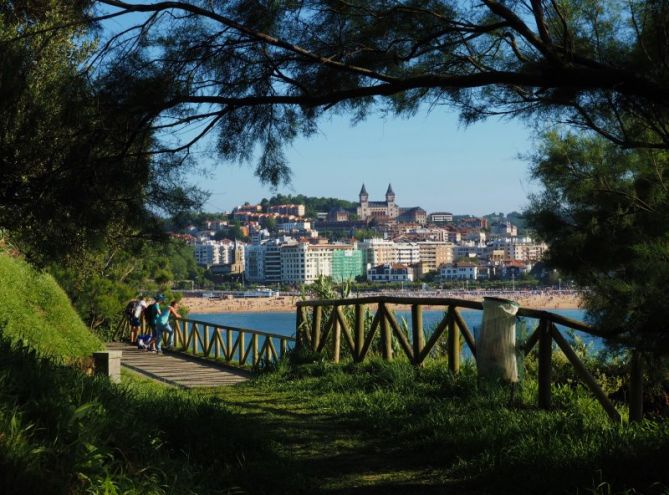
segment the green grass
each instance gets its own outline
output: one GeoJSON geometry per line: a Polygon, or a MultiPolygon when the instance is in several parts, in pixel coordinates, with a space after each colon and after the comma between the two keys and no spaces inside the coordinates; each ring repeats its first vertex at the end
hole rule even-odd
{"type": "Polygon", "coordinates": [[[2,324],[4,335],[14,341],[22,340],[41,354],[63,361],[70,361],[90,356],[93,352],[103,347],[101,341],[90,332],[82,322],[65,293],[50,275],[38,272],[23,261],[0,252],[0,299],[2,306],[0,313],[0,324],[2,324]]]}
{"type": "Polygon", "coordinates": [[[478,389],[474,369],[467,365],[455,379],[439,361],[417,370],[405,362],[332,365],[324,362],[298,365],[280,364],[277,369],[241,386],[193,391],[176,390],[124,373],[122,386],[89,376],[39,355],[35,351],[0,338],[0,493],[177,493],[326,494],[537,493],[666,493],[669,485],[669,421],[661,420],[620,427],[611,423],[599,405],[579,386],[554,387],[554,411],[542,411],[535,407],[536,384],[527,381],[512,399],[507,388],[478,389]]]}
{"type": "Polygon", "coordinates": [[[249,429],[247,420],[232,413],[216,397],[197,395],[142,380],[131,374],[123,374],[124,385],[117,386],[105,379],[86,376],[75,368],[58,364],[28,348],[0,339],[0,493],[60,493],[67,494],[90,493],[110,494],[121,493],[244,493],[240,486],[249,486],[247,470],[253,470],[259,456],[264,466],[272,466],[271,444],[258,428],[249,429]]]}
{"type": "Polygon", "coordinates": [[[600,407],[581,387],[566,386],[554,387],[554,411],[536,409],[536,384],[530,381],[512,398],[507,389],[478,390],[474,369],[466,366],[458,379],[451,376],[442,362],[418,370],[403,362],[388,364],[377,360],[360,365],[335,366],[322,362],[264,375],[254,383],[217,392],[218,396],[236,412],[273,426],[276,434],[283,438],[277,454],[298,464],[304,493],[602,493],[623,493],[628,489],[638,493],[669,493],[669,421],[647,421],[629,426],[614,426],[600,407]]]}

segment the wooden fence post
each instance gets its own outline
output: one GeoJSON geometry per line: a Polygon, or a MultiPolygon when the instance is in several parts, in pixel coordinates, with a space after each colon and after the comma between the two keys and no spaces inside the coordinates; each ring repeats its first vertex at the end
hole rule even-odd
{"type": "Polygon", "coordinates": [[[630,422],[639,421],[643,418],[643,370],[641,360],[641,356],[639,351],[634,350],[632,353],[630,367],[630,387],[629,410],[629,418],[630,422]]]}
{"type": "Polygon", "coordinates": [[[447,342],[449,371],[454,374],[458,374],[460,366],[460,356],[461,352],[460,345],[460,330],[455,319],[455,307],[449,305],[448,312],[448,338],[447,342]]]}
{"type": "Polygon", "coordinates": [[[336,365],[340,360],[341,340],[341,326],[336,314],[337,308],[333,306],[332,308],[333,316],[332,320],[333,330],[333,361],[336,365]]]}
{"type": "Polygon", "coordinates": [[[296,348],[301,348],[303,344],[302,326],[304,319],[304,315],[303,308],[300,306],[297,307],[296,324],[296,330],[295,334],[296,338],[296,348]]]}
{"type": "Polygon", "coordinates": [[[238,350],[239,354],[239,365],[242,366],[245,364],[245,333],[242,331],[239,332],[238,340],[239,346],[238,350]]]}
{"type": "Polygon", "coordinates": [[[322,306],[318,305],[313,308],[312,334],[312,350],[316,350],[320,347],[321,333],[322,309],[323,310],[322,306]]]}
{"type": "Polygon", "coordinates": [[[551,384],[552,362],[552,339],[549,326],[547,320],[541,318],[538,330],[539,332],[539,347],[538,356],[539,360],[538,367],[538,399],[539,407],[546,409],[551,408],[551,384]]]}
{"type": "Polygon", "coordinates": [[[362,352],[364,344],[364,328],[365,324],[364,317],[364,305],[360,304],[355,304],[355,333],[354,337],[355,341],[354,362],[360,362],[362,359],[362,352]]]}
{"type": "Polygon", "coordinates": [[[414,304],[411,309],[412,315],[412,336],[413,358],[413,365],[422,365],[422,352],[425,346],[425,336],[423,326],[423,318],[422,305],[414,304]]]}
{"type": "Polygon", "coordinates": [[[255,366],[257,365],[259,360],[258,351],[258,334],[254,333],[252,335],[252,365],[255,366]]]}
{"type": "Polygon", "coordinates": [[[380,303],[379,308],[381,315],[382,343],[382,354],[383,358],[387,361],[392,361],[392,338],[391,329],[388,320],[386,308],[385,303],[380,303]]]}

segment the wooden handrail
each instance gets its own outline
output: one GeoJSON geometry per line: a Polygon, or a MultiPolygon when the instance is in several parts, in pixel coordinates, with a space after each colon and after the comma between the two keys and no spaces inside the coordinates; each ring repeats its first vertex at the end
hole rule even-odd
{"type": "MultiPolygon", "coordinates": [[[[464,338],[474,356],[476,356],[476,345],[474,338],[465,321],[459,313],[459,308],[483,311],[483,302],[451,298],[421,297],[407,297],[380,295],[332,300],[304,300],[296,303],[297,310],[307,324],[309,334],[318,336],[316,351],[323,351],[330,336],[335,335],[332,351],[335,363],[339,361],[341,345],[340,335],[342,327],[354,361],[362,361],[366,356],[376,332],[380,332],[380,347],[378,351],[385,360],[393,360],[393,347],[389,339],[393,338],[407,359],[415,365],[420,367],[438,342],[446,333],[449,368],[454,374],[460,370],[460,336],[464,338]],[[425,306],[443,307],[445,315],[425,343],[422,312],[425,306]],[[411,328],[400,327],[391,305],[402,305],[411,310],[411,328]],[[356,339],[351,338],[348,322],[344,319],[344,307],[355,307],[356,339]],[[364,306],[377,305],[373,319],[366,332],[361,320],[364,306]],[[330,316],[323,326],[321,317],[325,307],[330,309],[330,316]],[[304,313],[307,308],[313,309],[309,323],[309,314],[304,313]]],[[[558,331],[556,324],[601,337],[606,335],[587,324],[546,310],[520,307],[516,315],[539,320],[539,324],[520,349],[528,353],[538,342],[538,403],[541,408],[551,408],[552,357],[554,341],[566,356],[581,380],[600,403],[613,422],[620,422],[620,414],[579,359],[567,341],[558,331]]],[[[636,419],[642,414],[635,411],[632,416],[636,419]]],[[[303,340],[306,346],[310,343],[308,338],[303,340]]]]}
{"type": "MultiPolygon", "coordinates": [[[[400,296],[367,296],[358,298],[349,298],[334,300],[305,300],[296,302],[296,307],[330,307],[375,304],[389,304],[435,306],[451,306],[468,309],[483,310],[483,302],[452,298],[419,297],[411,296],[404,297],[400,296]]],[[[542,309],[520,307],[516,316],[533,318],[541,320],[542,319],[599,337],[606,337],[603,333],[598,331],[593,327],[583,322],[542,309]]]]}

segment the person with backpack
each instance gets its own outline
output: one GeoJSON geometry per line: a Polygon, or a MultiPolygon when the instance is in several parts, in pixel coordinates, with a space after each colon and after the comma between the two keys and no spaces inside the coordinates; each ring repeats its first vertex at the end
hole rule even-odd
{"type": "Polygon", "coordinates": [[[147,306],[145,313],[145,318],[153,336],[156,337],[156,330],[157,318],[160,312],[160,302],[164,301],[164,296],[160,294],[156,296],[155,301],[151,304],[147,306]]]}
{"type": "Polygon", "coordinates": [[[126,318],[127,316],[131,328],[130,339],[130,343],[136,343],[137,337],[140,331],[142,314],[147,307],[146,297],[140,295],[138,299],[129,302],[126,308],[126,318]]]}

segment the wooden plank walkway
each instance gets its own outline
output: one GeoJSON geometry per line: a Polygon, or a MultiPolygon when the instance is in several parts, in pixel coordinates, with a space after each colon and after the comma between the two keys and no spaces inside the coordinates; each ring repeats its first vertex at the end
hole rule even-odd
{"type": "Polygon", "coordinates": [[[226,368],[174,353],[168,353],[160,355],[139,350],[136,346],[121,342],[107,343],[107,350],[122,350],[121,364],[131,370],[153,379],[175,386],[183,388],[210,387],[225,386],[247,381],[250,375],[245,371],[226,368]]]}

